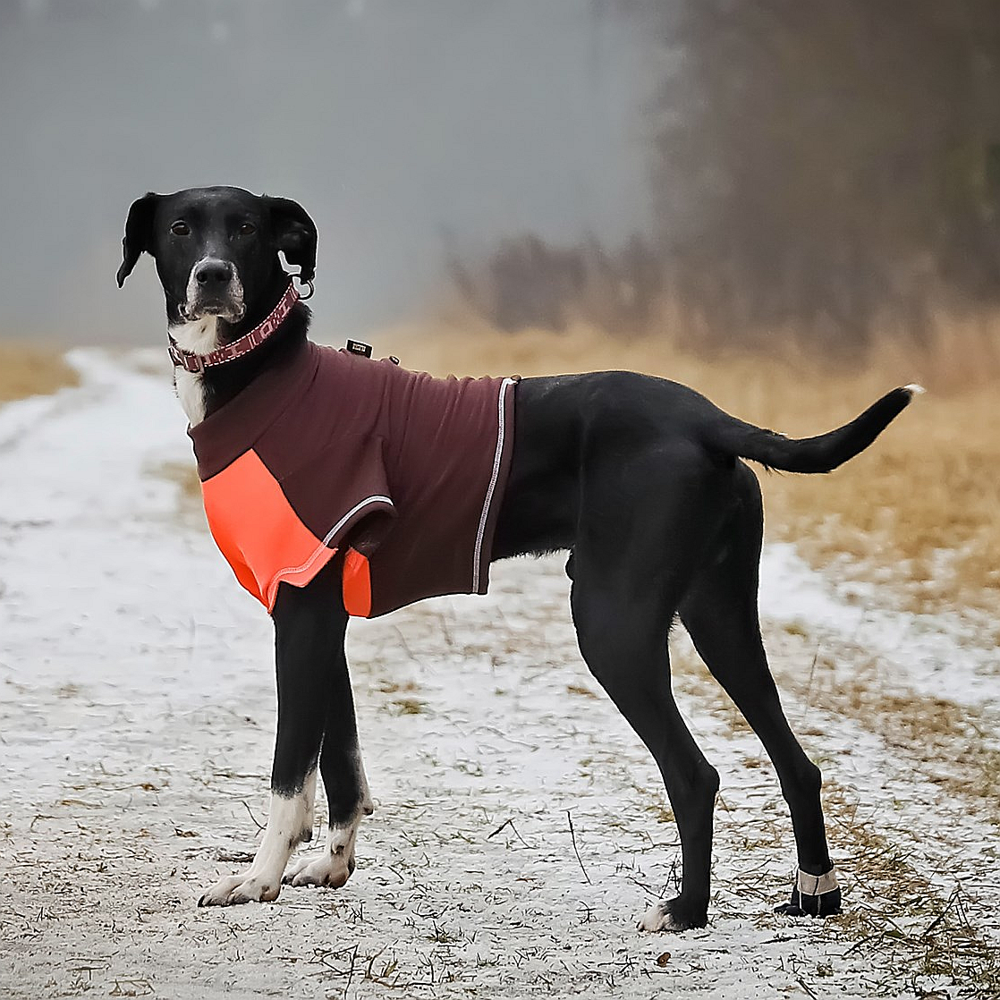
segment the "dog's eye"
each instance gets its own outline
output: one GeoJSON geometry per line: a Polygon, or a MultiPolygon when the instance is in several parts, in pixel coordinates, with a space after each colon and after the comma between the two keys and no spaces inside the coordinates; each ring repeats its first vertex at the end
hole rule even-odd
{"type": "Polygon", "coordinates": [[[171,227],[171,233],[177,236],[189,236],[191,231],[187,223],[180,221],[175,221],[171,227]]]}
{"type": "Polygon", "coordinates": [[[256,227],[251,223],[245,222],[238,227],[238,234],[242,236],[248,236],[254,234],[256,231],[256,227]]]}

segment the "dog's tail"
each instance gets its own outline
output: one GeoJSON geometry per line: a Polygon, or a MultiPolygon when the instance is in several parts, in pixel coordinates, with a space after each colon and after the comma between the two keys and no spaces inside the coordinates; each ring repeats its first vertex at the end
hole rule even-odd
{"type": "Polygon", "coordinates": [[[868,447],[885,428],[910,402],[914,396],[924,391],[920,385],[912,384],[892,390],[847,424],[822,435],[801,439],[791,439],[772,431],[763,429],[731,417],[723,421],[714,421],[708,426],[706,443],[711,448],[760,463],[766,467],[796,473],[826,473],[836,468],[868,447]]]}

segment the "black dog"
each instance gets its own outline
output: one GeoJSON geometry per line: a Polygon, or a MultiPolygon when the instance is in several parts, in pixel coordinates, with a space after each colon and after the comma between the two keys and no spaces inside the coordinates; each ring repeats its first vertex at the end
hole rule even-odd
{"type": "MultiPolygon", "coordinates": [[[[699,750],[678,712],[671,691],[666,635],[678,614],[705,662],[753,727],[774,763],[791,813],[800,872],[784,913],[826,915],[839,912],[840,896],[827,845],[820,796],[821,778],[788,727],[766,659],[758,624],[757,593],[763,510],[757,478],[740,458],[794,473],[828,472],[863,450],[910,401],[918,386],[895,388],[849,424],[818,437],[794,441],[735,419],[689,388],[661,379],[622,371],[526,379],[516,386],[513,454],[488,559],[568,549],[572,613],[582,654],[593,674],[652,753],[661,771],[681,835],[683,870],[681,894],[648,910],[638,926],[647,930],[681,930],[707,923],[713,812],[719,776],[699,750]]],[[[315,272],[316,229],[308,214],[294,202],[220,186],[141,198],[130,207],[119,286],[145,250],[153,256],[163,286],[179,395],[195,429],[305,346],[309,312],[291,292],[279,251],[308,284],[315,272]]],[[[354,869],[354,844],[360,817],[373,811],[359,751],[344,644],[348,616],[340,583],[345,564],[338,555],[304,586],[278,585],[273,605],[278,683],[278,718],[268,826],[260,849],[248,872],[221,880],[199,902],[215,906],[276,898],[282,882],[342,886],[354,869]],[[326,851],[284,875],[292,850],[311,833],[317,760],[329,800],[330,830],[326,851]]]]}

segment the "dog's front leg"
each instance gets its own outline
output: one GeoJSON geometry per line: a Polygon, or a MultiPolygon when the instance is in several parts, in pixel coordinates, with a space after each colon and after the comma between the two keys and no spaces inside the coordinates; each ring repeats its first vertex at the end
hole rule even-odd
{"type": "Polygon", "coordinates": [[[271,799],[268,821],[261,845],[248,871],[222,879],[199,900],[199,905],[229,905],[254,901],[272,901],[278,896],[289,857],[299,843],[311,839],[317,763],[331,703],[342,693],[338,681],[344,659],[343,647],[348,617],[340,598],[340,560],[335,560],[303,589],[281,583],[274,611],[278,705],[277,731],[271,781],[271,799]]]}
{"type": "Polygon", "coordinates": [[[329,811],[329,829],[325,851],[304,858],[289,871],[284,881],[296,886],[317,885],[338,888],[346,883],[355,868],[355,842],[361,818],[372,813],[373,808],[359,747],[353,696],[346,657],[341,645],[337,661],[333,667],[327,702],[320,768],[327,795],[329,811]]]}

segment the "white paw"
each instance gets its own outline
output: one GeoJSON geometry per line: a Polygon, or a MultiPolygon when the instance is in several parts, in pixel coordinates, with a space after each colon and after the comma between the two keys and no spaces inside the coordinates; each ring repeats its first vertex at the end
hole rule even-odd
{"type": "Polygon", "coordinates": [[[673,932],[679,932],[687,929],[684,925],[676,920],[670,910],[668,903],[660,902],[650,907],[639,921],[637,926],[639,930],[650,932],[658,932],[662,931],[673,932]]]}
{"type": "Polygon", "coordinates": [[[313,885],[340,888],[347,882],[355,867],[353,844],[350,852],[332,853],[326,850],[320,854],[304,857],[285,877],[284,882],[294,886],[313,885]]]}
{"type": "Polygon", "coordinates": [[[241,874],[223,878],[199,899],[198,906],[220,906],[233,905],[251,902],[269,902],[277,898],[281,885],[280,878],[268,878],[254,875],[251,869],[241,874]]]}

